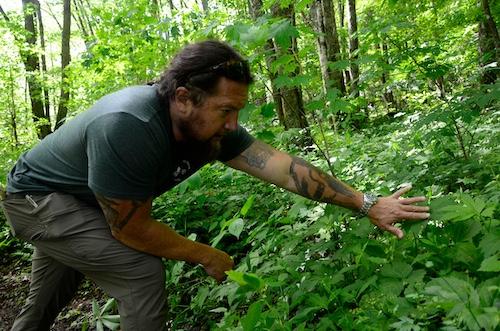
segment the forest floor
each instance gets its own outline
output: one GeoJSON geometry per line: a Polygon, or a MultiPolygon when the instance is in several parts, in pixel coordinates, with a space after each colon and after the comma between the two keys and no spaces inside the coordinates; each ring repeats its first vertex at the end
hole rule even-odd
{"type": "MultiPolygon", "coordinates": [[[[9,330],[14,322],[15,318],[20,311],[28,294],[31,268],[30,262],[23,259],[15,260],[11,258],[2,257],[0,271],[0,330],[9,330]]],[[[71,302],[59,315],[56,321],[51,328],[52,331],[72,331],[81,330],[83,325],[87,320],[91,326],[90,320],[92,315],[92,302],[95,298],[100,305],[102,305],[104,293],[90,281],[85,280],[81,285],[75,297],[71,302]]]]}

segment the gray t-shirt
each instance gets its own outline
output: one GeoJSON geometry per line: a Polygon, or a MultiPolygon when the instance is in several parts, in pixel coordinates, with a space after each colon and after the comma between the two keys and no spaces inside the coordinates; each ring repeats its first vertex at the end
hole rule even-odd
{"type": "MultiPolygon", "coordinates": [[[[158,196],[188,177],[201,167],[206,161],[196,159],[196,153],[190,153],[188,146],[180,146],[174,140],[168,108],[158,97],[154,86],[135,86],[124,89],[101,98],[93,107],[77,116],[46,137],[36,146],[22,155],[8,176],[7,192],[14,193],[28,191],[51,192],[55,191],[66,192],[92,204],[96,204],[94,192],[111,198],[134,199],[144,199],[158,196]]],[[[241,126],[221,141],[221,152],[217,160],[226,161],[237,156],[253,142],[254,138],[241,126]]]]}

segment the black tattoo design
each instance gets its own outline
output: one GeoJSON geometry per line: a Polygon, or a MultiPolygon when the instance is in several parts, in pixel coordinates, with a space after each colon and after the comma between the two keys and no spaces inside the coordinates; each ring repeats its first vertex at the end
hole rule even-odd
{"type": "Polygon", "coordinates": [[[96,194],[96,198],[102,209],[105,217],[112,229],[121,230],[132,218],[141,205],[145,202],[139,201],[131,200],[131,206],[127,213],[122,217],[120,217],[120,213],[118,209],[119,203],[112,199],[96,194]]]}
{"type": "Polygon", "coordinates": [[[351,198],[354,197],[354,193],[340,181],[336,178],[328,175],[322,171],[301,159],[293,156],[289,171],[294,181],[298,193],[303,196],[319,201],[333,203],[337,195],[340,194],[351,198]],[[302,167],[307,169],[307,176],[303,176],[299,179],[298,167],[302,167]],[[309,186],[313,183],[317,184],[314,192],[309,192],[309,186]],[[325,195],[325,190],[327,187],[331,190],[331,194],[325,195]]]}
{"type": "Polygon", "coordinates": [[[260,169],[264,169],[270,157],[274,154],[273,150],[263,143],[259,141],[255,141],[251,146],[251,147],[244,151],[241,155],[245,160],[249,166],[254,167],[260,169]]]}

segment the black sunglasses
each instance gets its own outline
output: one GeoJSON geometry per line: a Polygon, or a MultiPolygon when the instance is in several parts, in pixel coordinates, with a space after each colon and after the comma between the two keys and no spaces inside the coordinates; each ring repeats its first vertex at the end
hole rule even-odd
{"type": "Polygon", "coordinates": [[[249,66],[247,61],[243,60],[230,60],[207,68],[198,72],[193,73],[189,75],[187,80],[190,81],[194,77],[205,74],[212,73],[218,73],[227,78],[234,80],[239,81],[246,78],[249,74],[249,66]]]}

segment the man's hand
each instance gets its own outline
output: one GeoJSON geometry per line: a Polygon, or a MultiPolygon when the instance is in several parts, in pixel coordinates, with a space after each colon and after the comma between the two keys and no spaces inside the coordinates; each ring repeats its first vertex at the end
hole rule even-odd
{"type": "Polygon", "coordinates": [[[425,197],[399,198],[404,194],[411,190],[411,186],[407,186],[400,189],[388,197],[379,198],[378,202],[374,206],[369,209],[368,216],[371,222],[378,227],[395,235],[399,239],[403,238],[404,235],[402,230],[394,226],[394,223],[403,220],[423,220],[429,218],[429,207],[425,206],[415,206],[414,203],[427,201],[425,197]]]}
{"type": "Polygon", "coordinates": [[[226,277],[225,271],[228,271],[232,269],[234,265],[234,263],[231,257],[223,251],[213,248],[211,253],[206,262],[203,263],[206,272],[210,276],[216,279],[219,283],[223,281],[226,277]]]}

